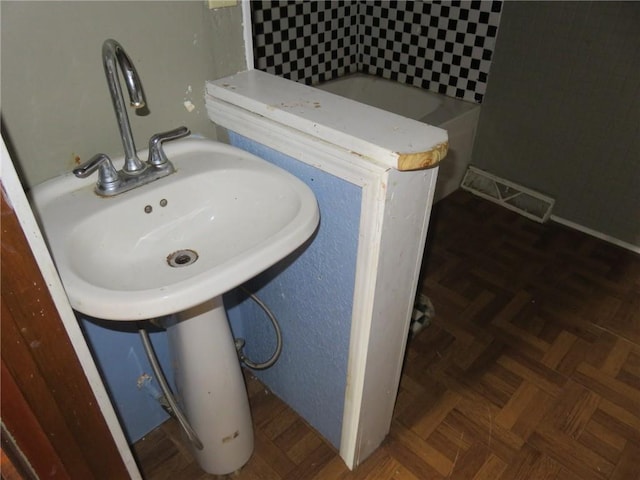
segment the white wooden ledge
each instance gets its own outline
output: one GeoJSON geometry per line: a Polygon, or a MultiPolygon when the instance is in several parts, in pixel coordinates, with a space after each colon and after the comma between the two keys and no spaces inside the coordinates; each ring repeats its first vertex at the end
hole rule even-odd
{"type": "Polygon", "coordinates": [[[223,101],[343,148],[351,152],[398,170],[412,170],[436,166],[444,157],[448,148],[448,136],[445,130],[410,119],[342,97],[257,70],[252,70],[207,83],[208,105],[211,98],[223,101]]]}

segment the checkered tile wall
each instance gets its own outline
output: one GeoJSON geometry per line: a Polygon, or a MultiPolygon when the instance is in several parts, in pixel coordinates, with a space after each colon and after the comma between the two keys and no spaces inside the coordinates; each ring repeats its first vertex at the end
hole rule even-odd
{"type": "Polygon", "coordinates": [[[255,68],[293,80],[312,85],[343,75],[356,72],[358,68],[358,49],[360,41],[358,34],[358,3],[345,1],[336,2],[312,1],[251,1],[254,46],[255,68]]]}
{"type": "Polygon", "coordinates": [[[255,1],[251,3],[254,34],[255,68],[311,85],[357,71],[368,73],[467,100],[481,103],[484,95],[499,23],[502,1],[463,1],[441,2],[415,1],[255,1]]]}

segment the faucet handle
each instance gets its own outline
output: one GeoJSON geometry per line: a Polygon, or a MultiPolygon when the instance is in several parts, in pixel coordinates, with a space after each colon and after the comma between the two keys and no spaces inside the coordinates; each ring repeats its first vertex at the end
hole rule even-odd
{"type": "Polygon", "coordinates": [[[149,141],[149,152],[148,163],[156,167],[163,167],[169,162],[162,148],[162,142],[174,140],[187,136],[191,133],[187,127],[183,126],[170,131],[154,134],[149,141]]]}
{"type": "Polygon", "coordinates": [[[115,185],[119,182],[120,178],[110,158],[105,153],[99,153],[73,170],[73,174],[79,178],[86,178],[98,169],[98,180],[96,184],[96,190],[100,192],[107,190],[113,189],[115,185]]]}

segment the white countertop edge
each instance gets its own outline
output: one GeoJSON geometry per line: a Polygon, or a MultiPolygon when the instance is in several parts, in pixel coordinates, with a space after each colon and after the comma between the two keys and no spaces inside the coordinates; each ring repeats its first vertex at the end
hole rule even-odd
{"type": "Polygon", "coordinates": [[[427,152],[448,141],[448,136],[445,130],[366,105],[311,87],[257,70],[251,70],[217,80],[206,82],[207,102],[217,99],[316,137],[362,156],[371,158],[391,168],[397,168],[400,156],[427,152]]]}

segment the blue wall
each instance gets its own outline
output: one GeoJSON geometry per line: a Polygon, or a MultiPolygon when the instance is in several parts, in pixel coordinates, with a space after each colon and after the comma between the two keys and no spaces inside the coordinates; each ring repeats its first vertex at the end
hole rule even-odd
{"type": "MultiPolygon", "coordinates": [[[[338,449],[340,444],[352,310],[352,306],[360,216],[361,188],[230,131],[231,143],[288,171],[306,183],[314,192],[318,201],[321,219],[319,228],[314,237],[297,252],[251,281],[248,286],[270,307],[278,319],[283,333],[284,347],[279,360],[271,369],[256,373],[258,377],[274,392],[302,416],[338,449]]],[[[264,360],[270,357],[275,345],[275,338],[268,318],[250,299],[233,306],[233,298],[227,297],[226,302],[235,335],[242,331],[247,343],[245,354],[254,361],[264,360]]]]}
{"type": "MultiPolygon", "coordinates": [[[[158,392],[160,388],[149,363],[134,322],[111,322],[81,318],[81,323],[89,344],[107,387],[121,424],[130,443],[135,442],[166,420],[168,416],[153,396],[154,390],[158,392]],[[143,388],[137,388],[138,379],[145,373],[152,377],[151,381],[143,382],[143,388]]],[[[153,332],[149,329],[151,340],[168,382],[173,386],[173,376],[170,366],[167,337],[164,332],[153,332]]]]}

